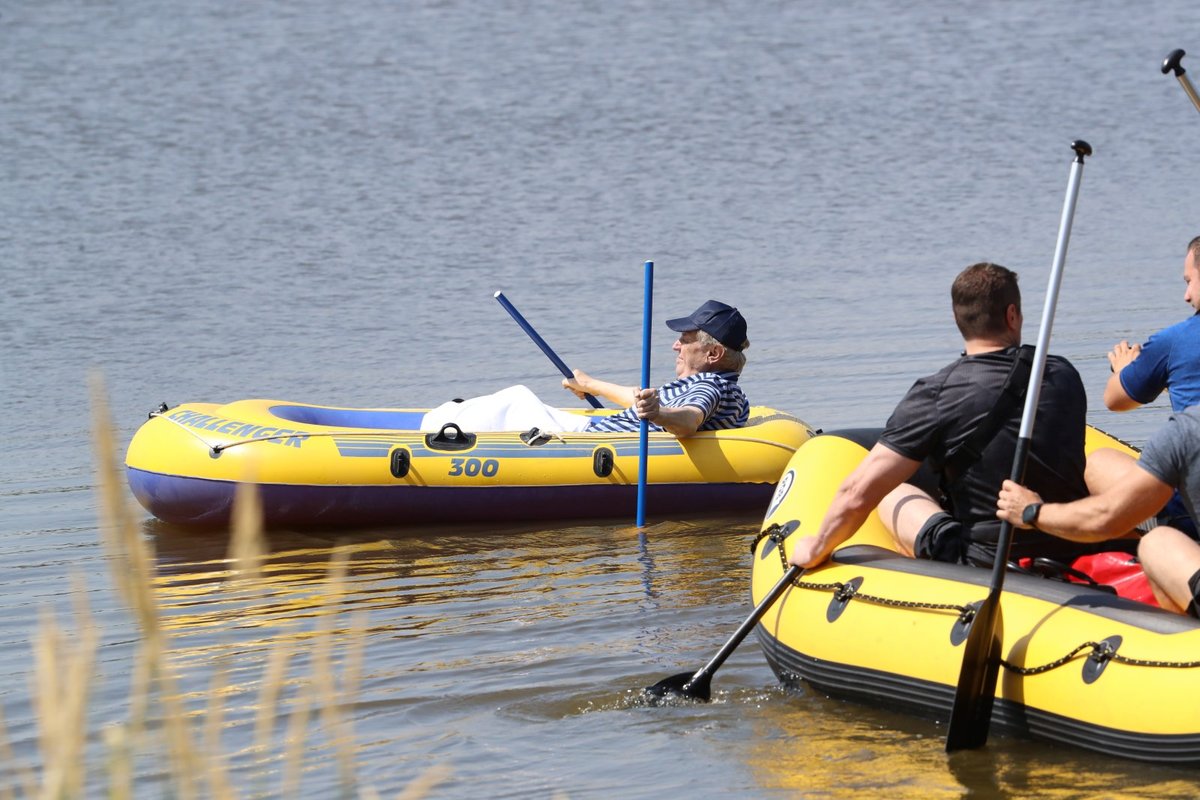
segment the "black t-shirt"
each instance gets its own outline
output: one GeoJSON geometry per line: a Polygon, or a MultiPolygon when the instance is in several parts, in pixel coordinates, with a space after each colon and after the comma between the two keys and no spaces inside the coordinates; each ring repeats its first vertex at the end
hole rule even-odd
{"type": "MultiPolygon", "coordinates": [[[[948,482],[943,468],[947,458],[963,443],[995,406],[1019,349],[1010,349],[960,358],[935,374],[916,381],[890,417],[879,441],[900,455],[916,461],[927,460],[942,481],[944,508],[963,524],[968,539],[994,553],[1000,526],[995,514],[997,497],[1002,481],[1010,477],[1024,404],[1016,404],[978,460],[956,481],[948,482]]],[[[1076,369],[1066,360],[1051,354],[1047,359],[1024,482],[1047,502],[1068,502],[1088,495],[1084,479],[1085,453],[1086,392],[1076,369]]],[[[1090,550],[1084,546],[1034,531],[1015,530],[1012,557],[1039,555],[1061,558],[1090,550]]]]}

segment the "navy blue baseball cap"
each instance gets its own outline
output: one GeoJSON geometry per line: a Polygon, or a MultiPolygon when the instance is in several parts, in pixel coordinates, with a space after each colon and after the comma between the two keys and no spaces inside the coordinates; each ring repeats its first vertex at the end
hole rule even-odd
{"type": "Polygon", "coordinates": [[[746,321],[737,309],[715,300],[709,300],[687,317],[667,320],[666,324],[672,331],[681,332],[700,330],[706,332],[723,345],[733,350],[741,352],[748,344],[746,321]]]}

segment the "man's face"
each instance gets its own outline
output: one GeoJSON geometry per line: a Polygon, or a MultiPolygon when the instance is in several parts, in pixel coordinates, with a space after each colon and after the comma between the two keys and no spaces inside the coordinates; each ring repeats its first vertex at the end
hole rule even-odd
{"type": "Polygon", "coordinates": [[[691,376],[707,369],[708,363],[709,348],[699,343],[697,331],[688,331],[680,334],[673,347],[677,354],[675,368],[677,377],[682,378],[691,376]]]}
{"type": "Polygon", "coordinates": [[[1185,301],[1196,311],[1200,311],[1200,275],[1195,254],[1189,250],[1184,267],[1183,276],[1186,284],[1185,301]]]}

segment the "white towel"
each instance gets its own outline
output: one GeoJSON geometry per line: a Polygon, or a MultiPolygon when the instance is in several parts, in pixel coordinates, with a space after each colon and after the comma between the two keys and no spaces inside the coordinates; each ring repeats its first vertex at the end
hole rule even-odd
{"type": "Polygon", "coordinates": [[[506,431],[525,431],[535,427],[546,432],[584,431],[589,422],[589,417],[564,411],[544,404],[533,392],[523,385],[516,385],[492,394],[472,398],[459,402],[447,402],[423,415],[420,430],[437,432],[447,422],[454,422],[465,432],[506,431]]]}

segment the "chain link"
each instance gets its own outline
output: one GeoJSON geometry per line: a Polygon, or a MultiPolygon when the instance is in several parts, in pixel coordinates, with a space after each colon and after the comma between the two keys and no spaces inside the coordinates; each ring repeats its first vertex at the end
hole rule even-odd
{"type": "MultiPolygon", "coordinates": [[[[1172,661],[1134,658],[1118,654],[1109,643],[1089,641],[1081,644],[1060,658],[1038,667],[1022,667],[1001,659],[1001,666],[1018,675],[1034,675],[1041,674],[1066,665],[1086,650],[1092,650],[1087,657],[1097,662],[1112,661],[1129,666],[1184,669],[1200,667],[1200,660],[1186,661],[1172,661]]],[[[974,619],[976,607],[951,604],[944,604],[886,598],[860,592],[853,586],[842,582],[816,583],[796,579],[791,583],[795,588],[832,592],[840,602],[856,599],[887,607],[957,612],[964,625],[974,619]]],[[[774,524],[758,534],[752,546],[752,553],[763,538],[769,538],[776,544],[780,554],[782,568],[786,572],[789,567],[784,549],[785,534],[781,535],[782,526],[774,524]]]]}

